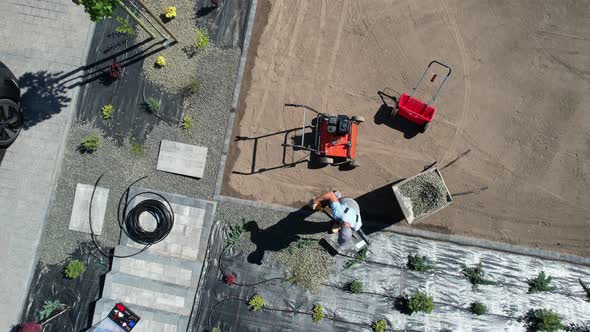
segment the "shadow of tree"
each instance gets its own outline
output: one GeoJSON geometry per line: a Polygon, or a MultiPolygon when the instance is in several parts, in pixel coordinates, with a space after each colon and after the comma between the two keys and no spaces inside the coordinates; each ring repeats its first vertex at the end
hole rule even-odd
{"type": "Polygon", "coordinates": [[[19,79],[19,84],[22,89],[26,89],[26,92],[22,95],[21,102],[24,118],[23,128],[28,129],[45,120],[49,119],[56,114],[60,113],[64,107],[68,105],[71,99],[67,94],[67,88],[58,81],[58,77],[64,72],[56,72],[52,73],[45,71],[41,71],[34,73],[29,72],[22,75],[19,79]]]}
{"type": "Polygon", "coordinates": [[[261,265],[266,251],[279,251],[287,248],[293,243],[303,238],[299,235],[315,234],[328,231],[330,222],[308,221],[305,219],[315,212],[305,207],[303,207],[298,210],[290,213],[284,218],[277,223],[265,229],[260,229],[256,221],[249,221],[244,226],[246,231],[250,233],[250,240],[256,245],[256,249],[249,254],[247,258],[248,262],[261,265]]]}

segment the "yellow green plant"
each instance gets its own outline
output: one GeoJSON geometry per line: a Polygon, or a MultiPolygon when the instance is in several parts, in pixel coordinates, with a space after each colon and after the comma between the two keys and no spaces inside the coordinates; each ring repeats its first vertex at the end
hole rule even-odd
{"type": "Polygon", "coordinates": [[[166,66],[166,60],[164,56],[160,55],[156,57],[156,62],[155,62],[157,66],[162,67],[166,66]]]}
{"type": "Polygon", "coordinates": [[[66,267],[64,271],[65,276],[70,279],[74,279],[80,276],[86,269],[84,263],[79,260],[72,260],[66,267]]]}
{"type": "Polygon", "coordinates": [[[264,300],[261,296],[256,294],[256,295],[253,296],[248,303],[249,306],[252,311],[257,311],[261,310],[264,306],[265,304],[264,300]]]}
{"type": "Polygon", "coordinates": [[[135,34],[135,30],[128,20],[120,16],[116,16],[116,21],[120,24],[115,28],[116,32],[129,35],[133,35],[135,34]]]}
{"type": "Polygon", "coordinates": [[[106,119],[111,119],[114,112],[114,106],[111,104],[107,104],[103,106],[101,110],[102,116],[103,119],[108,120],[106,119]]]}
{"type": "Polygon", "coordinates": [[[325,316],[323,306],[320,304],[315,304],[313,307],[312,312],[313,310],[312,316],[313,322],[316,323],[320,322],[325,316]]]}
{"type": "Polygon", "coordinates": [[[176,17],[177,16],[176,7],[174,6],[169,6],[164,9],[165,13],[165,17],[169,19],[172,19],[176,17]]]}
{"type": "Polygon", "coordinates": [[[388,327],[388,326],[385,320],[383,319],[380,320],[375,322],[371,326],[374,332],[384,332],[388,327]]]}
{"type": "Polygon", "coordinates": [[[205,29],[197,28],[196,31],[195,44],[198,49],[202,49],[208,46],[209,44],[209,37],[207,32],[205,29]]]}
{"type": "Polygon", "coordinates": [[[187,115],[184,115],[181,122],[181,128],[185,130],[188,130],[192,128],[193,126],[193,122],[191,117],[187,115]]]}

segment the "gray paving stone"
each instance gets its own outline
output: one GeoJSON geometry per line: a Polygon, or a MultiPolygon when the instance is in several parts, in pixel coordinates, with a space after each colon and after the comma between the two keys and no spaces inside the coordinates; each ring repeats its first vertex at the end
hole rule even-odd
{"type": "MultiPolygon", "coordinates": [[[[0,305],[0,331],[8,331],[15,324],[22,310],[36,261],[35,253],[40,239],[51,194],[54,188],[63,154],[63,147],[74,110],[78,88],[72,88],[64,94],[72,101],[63,105],[57,113],[47,113],[40,122],[34,123],[22,131],[16,142],[7,150],[0,166],[0,212],[0,233],[2,237],[1,246],[0,265],[9,269],[0,275],[1,289],[10,291],[2,294],[0,305]],[[16,258],[18,267],[8,262],[16,258]],[[11,227],[12,222],[20,227],[11,227]]],[[[2,15],[0,22],[0,59],[20,78],[27,72],[38,78],[43,71],[49,73],[68,72],[84,64],[94,25],[80,7],[73,5],[71,0],[20,0],[16,1],[0,1],[0,11],[2,15]]],[[[54,107],[41,100],[29,105],[33,110],[42,114],[54,107]]]]}
{"type": "MultiPolygon", "coordinates": [[[[69,229],[82,232],[91,233],[89,222],[89,208],[94,186],[78,183],[77,186],[70,220],[69,229]]],[[[97,235],[101,235],[107,204],[109,189],[97,187],[96,188],[92,202],[92,231],[97,235]]]]}
{"type": "Polygon", "coordinates": [[[164,140],[161,141],[160,151],[157,166],[157,170],[198,178],[202,178],[205,168],[207,153],[207,148],[203,147],[186,144],[164,140]]]}

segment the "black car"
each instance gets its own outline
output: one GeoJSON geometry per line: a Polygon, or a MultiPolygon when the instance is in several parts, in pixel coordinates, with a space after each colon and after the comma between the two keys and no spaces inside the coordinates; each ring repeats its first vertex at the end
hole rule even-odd
{"type": "Polygon", "coordinates": [[[0,148],[6,148],[15,141],[21,130],[23,123],[23,119],[22,112],[20,108],[21,96],[17,80],[13,73],[0,61],[0,148]]]}

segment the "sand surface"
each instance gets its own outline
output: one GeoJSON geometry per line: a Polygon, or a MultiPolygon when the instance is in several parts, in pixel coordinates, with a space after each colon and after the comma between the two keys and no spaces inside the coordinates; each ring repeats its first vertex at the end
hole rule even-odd
{"type": "MultiPolygon", "coordinates": [[[[434,161],[443,166],[468,149],[472,152],[441,172],[455,200],[452,205],[413,226],[442,232],[465,235],[588,256],[590,251],[590,103],[590,1],[467,1],[431,0],[409,1],[368,0],[259,0],[233,137],[250,137],[232,142],[221,194],[298,207],[311,197],[329,189],[336,189],[351,197],[357,197],[370,218],[399,222],[399,215],[388,215],[393,195],[390,184],[415,174],[434,161]],[[281,144],[300,134],[303,111],[284,107],[284,103],[304,103],[323,112],[365,116],[367,121],[359,127],[357,158],[363,166],[348,172],[332,166],[319,169],[309,169],[305,152],[282,148],[281,144]],[[435,102],[438,111],[428,131],[422,134],[404,120],[391,120],[377,93],[384,90],[394,95],[409,92],[428,63],[435,59],[447,63],[454,71],[435,102]],[[489,189],[476,194],[460,194],[483,186],[489,189]]],[[[428,99],[444,72],[437,71],[438,77],[432,84],[428,79],[417,93],[418,98],[428,99]]]]}

